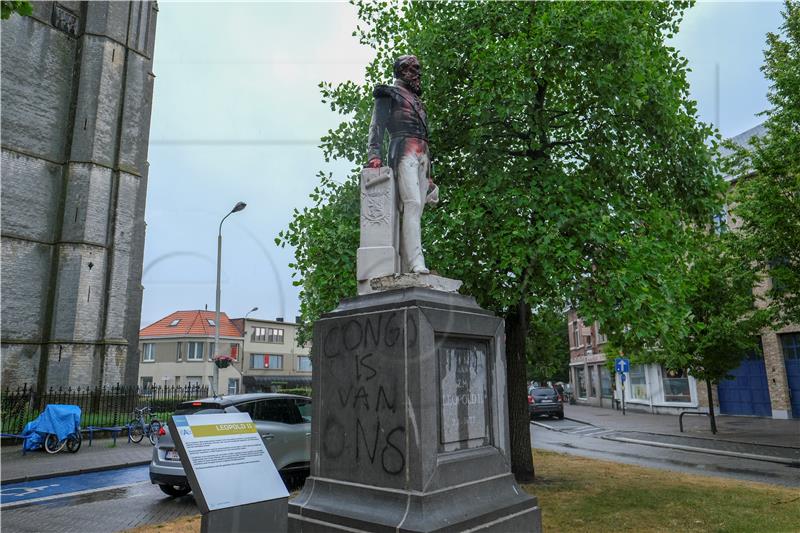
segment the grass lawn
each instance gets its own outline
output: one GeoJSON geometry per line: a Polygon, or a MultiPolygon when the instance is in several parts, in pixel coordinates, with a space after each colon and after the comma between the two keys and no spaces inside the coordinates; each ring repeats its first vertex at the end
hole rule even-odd
{"type": "Polygon", "coordinates": [[[627,531],[646,532],[800,532],[800,490],[750,482],[665,471],[536,450],[533,455],[537,481],[523,488],[538,497],[545,531],[590,532],[594,533],[627,531]]]}
{"type": "MultiPolygon", "coordinates": [[[[754,532],[785,533],[800,532],[800,490],[756,483],[672,472],[590,459],[537,450],[534,455],[537,481],[524,487],[526,491],[537,496],[542,510],[543,527],[545,532],[695,532],[754,532]]],[[[200,531],[200,516],[194,516],[147,528],[160,533],[195,533],[200,531]]]]}

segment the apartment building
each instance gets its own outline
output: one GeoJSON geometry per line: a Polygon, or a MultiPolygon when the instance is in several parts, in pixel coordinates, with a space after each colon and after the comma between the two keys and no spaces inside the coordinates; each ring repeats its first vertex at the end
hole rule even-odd
{"type": "Polygon", "coordinates": [[[234,364],[219,370],[220,394],[236,394],[241,392],[242,364],[241,356],[243,341],[242,333],[224,312],[220,314],[220,350],[215,350],[215,312],[203,310],[177,311],[140,330],[139,335],[140,342],[139,385],[143,387],[162,386],[212,385],[214,368],[213,355],[229,355],[235,358],[234,364]]]}
{"type": "Polygon", "coordinates": [[[243,334],[242,370],[243,374],[243,391],[248,392],[271,392],[289,388],[311,387],[311,368],[310,345],[300,346],[297,342],[298,323],[287,322],[281,317],[272,320],[249,318],[234,319],[233,322],[243,334]]]}

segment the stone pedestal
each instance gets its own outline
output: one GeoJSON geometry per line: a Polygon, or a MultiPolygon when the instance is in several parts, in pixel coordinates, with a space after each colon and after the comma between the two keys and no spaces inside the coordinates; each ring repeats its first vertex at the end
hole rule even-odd
{"type": "Polygon", "coordinates": [[[408,532],[469,531],[541,532],[541,517],[536,498],[525,494],[514,482],[509,462],[503,321],[479,307],[471,297],[423,288],[405,288],[344,299],[338,308],[317,321],[314,330],[313,404],[311,474],[303,490],[289,505],[289,530],[295,532],[352,531],[395,531],[408,532]]]}

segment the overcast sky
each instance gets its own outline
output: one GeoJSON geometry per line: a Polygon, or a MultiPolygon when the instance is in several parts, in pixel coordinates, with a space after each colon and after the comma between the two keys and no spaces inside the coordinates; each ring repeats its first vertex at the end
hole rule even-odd
{"type": "MultiPolygon", "coordinates": [[[[215,308],[216,237],[219,221],[240,199],[249,205],[244,211],[231,215],[223,225],[222,310],[235,318],[258,306],[251,317],[293,320],[298,311],[298,288],[291,286],[291,250],[277,248],[273,239],[289,222],[293,209],[308,205],[308,195],[315,185],[318,170],[332,171],[342,179],[351,165],[345,162],[326,164],[317,146],[320,137],[341,120],[320,102],[318,82],[363,81],[363,69],[373,55],[350,35],[356,24],[355,8],[346,3],[188,3],[160,0],[154,70],[156,76],[149,153],[150,168],[146,215],[147,229],[143,282],[145,288],[142,315],[143,327],[176,310],[215,308]]],[[[779,2],[699,2],[687,15],[673,44],[689,59],[692,93],[703,121],[716,123],[724,136],[733,136],[762,122],[755,114],[765,109],[767,84],[761,72],[766,31],[777,31],[781,22],[779,2]],[[719,99],[715,96],[715,65],[720,72],[719,99]]]]}

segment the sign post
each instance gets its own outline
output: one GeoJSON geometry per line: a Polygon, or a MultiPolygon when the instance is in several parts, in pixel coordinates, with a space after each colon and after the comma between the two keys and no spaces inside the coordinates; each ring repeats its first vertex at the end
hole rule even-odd
{"type": "Polygon", "coordinates": [[[253,422],[247,412],[197,415],[176,415],[169,420],[168,425],[190,485],[202,514],[201,533],[260,531],[287,532],[288,510],[288,492],[253,422]]]}
{"type": "Polygon", "coordinates": [[[617,357],[615,360],[615,371],[621,375],[622,412],[625,416],[625,387],[626,375],[630,370],[630,359],[623,357],[617,357]]]}

